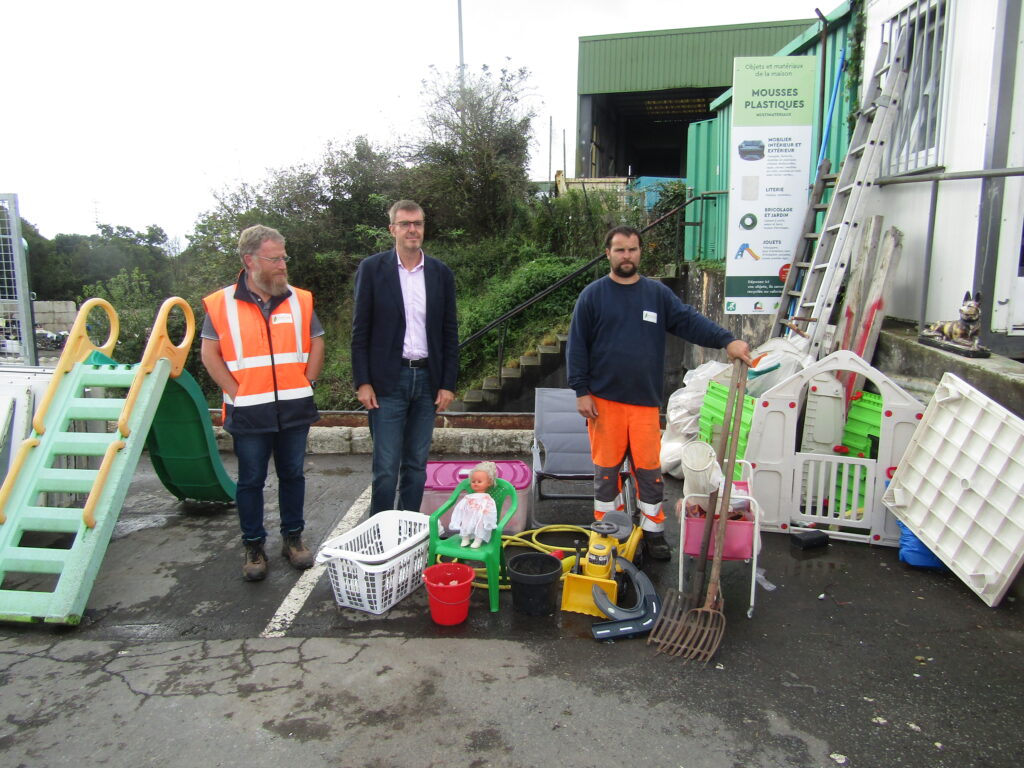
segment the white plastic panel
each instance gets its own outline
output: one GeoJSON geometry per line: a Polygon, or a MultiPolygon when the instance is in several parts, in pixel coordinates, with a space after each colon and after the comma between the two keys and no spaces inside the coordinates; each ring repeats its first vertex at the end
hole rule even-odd
{"type": "Polygon", "coordinates": [[[800,450],[805,453],[823,453],[832,455],[834,447],[842,442],[844,424],[846,416],[845,393],[841,382],[831,372],[816,376],[810,381],[806,398],[803,435],[800,450]]]}
{"type": "Polygon", "coordinates": [[[1024,422],[953,374],[945,373],[881,501],[990,607],[999,604],[1024,562],[1024,422]]]}

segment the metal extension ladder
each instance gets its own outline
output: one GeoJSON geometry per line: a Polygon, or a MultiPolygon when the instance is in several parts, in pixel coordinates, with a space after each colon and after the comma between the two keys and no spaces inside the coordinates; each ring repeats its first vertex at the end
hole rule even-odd
{"type": "MultiPolygon", "coordinates": [[[[862,200],[877,178],[884,147],[892,132],[906,80],[906,45],[901,43],[892,61],[888,62],[888,44],[882,45],[872,78],[873,88],[865,107],[860,111],[844,164],[835,181],[835,189],[828,205],[820,233],[814,231],[820,206],[809,208],[802,241],[789,270],[771,336],[796,336],[790,341],[817,359],[828,328],[831,314],[853,252],[855,223],[862,200]]],[[[827,180],[824,172],[819,167],[816,188],[827,180]]]]}

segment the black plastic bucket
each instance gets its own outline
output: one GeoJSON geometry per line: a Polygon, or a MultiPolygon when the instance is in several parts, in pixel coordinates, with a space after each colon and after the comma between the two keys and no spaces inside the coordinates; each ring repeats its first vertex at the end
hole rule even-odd
{"type": "Polygon", "coordinates": [[[513,556],[508,563],[508,568],[514,609],[531,616],[549,615],[553,612],[556,600],[556,587],[562,575],[562,562],[552,555],[539,552],[527,552],[513,556]]]}

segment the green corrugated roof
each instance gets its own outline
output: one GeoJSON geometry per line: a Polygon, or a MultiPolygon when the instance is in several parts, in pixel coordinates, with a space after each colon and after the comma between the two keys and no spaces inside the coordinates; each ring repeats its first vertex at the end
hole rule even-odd
{"type": "Polygon", "coordinates": [[[797,20],[579,37],[578,93],[583,94],[653,91],[677,88],[727,86],[732,82],[733,57],[773,55],[814,23],[814,19],[797,20]]]}

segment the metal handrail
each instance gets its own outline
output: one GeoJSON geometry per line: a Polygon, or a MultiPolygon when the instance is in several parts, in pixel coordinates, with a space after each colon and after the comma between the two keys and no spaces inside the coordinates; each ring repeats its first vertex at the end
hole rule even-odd
{"type": "MultiPolygon", "coordinates": [[[[559,279],[538,293],[502,315],[459,343],[459,349],[461,350],[486,334],[490,331],[514,317],[589,270],[606,258],[605,254],[601,254],[575,270],[559,279]]],[[[642,235],[664,221],[680,212],[689,205],[699,200],[710,199],[708,192],[693,197],[660,217],[640,230],[642,235]]],[[[499,359],[499,370],[501,364],[499,359]]]]}
{"type": "Polygon", "coordinates": [[[921,304],[919,312],[918,333],[923,334],[926,327],[927,300],[929,291],[939,188],[940,182],[946,181],[985,179],[1024,176],[1024,167],[1008,167],[972,171],[956,172],[940,171],[920,174],[878,177],[874,182],[875,186],[883,186],[926,182],[930,183],[929,215],[926,230],[926,238],[923,262],[923,277],[921,291],[921,304]]]}

